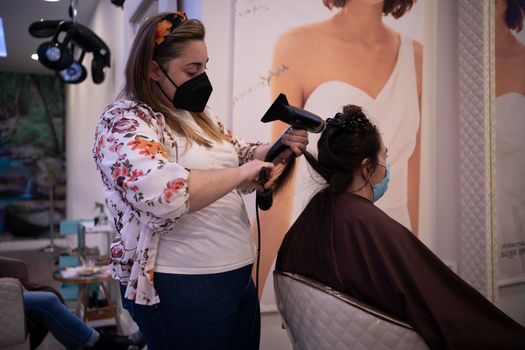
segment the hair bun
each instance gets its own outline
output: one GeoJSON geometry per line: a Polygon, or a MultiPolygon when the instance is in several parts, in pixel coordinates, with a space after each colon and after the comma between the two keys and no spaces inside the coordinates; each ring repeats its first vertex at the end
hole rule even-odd
{"type": "Polygon", "coordinates": [[[375,127],[369,120],[364,113],[361,107],[356,105],[347,105],[343,107],[343,113],[338,113],[332,118],[328,118],[327,124],[339,128],[352,132],[369,132],[375,129],[375,127]]]}
{"type": "Polygon", "coordinates": [[[366,118],[366,117],[362,110],[362,107],[361,107],[357,105],[349,104],[351,105],[347,105],[343,106],[343,114],[347,116],[362,116],[366,118]]]}

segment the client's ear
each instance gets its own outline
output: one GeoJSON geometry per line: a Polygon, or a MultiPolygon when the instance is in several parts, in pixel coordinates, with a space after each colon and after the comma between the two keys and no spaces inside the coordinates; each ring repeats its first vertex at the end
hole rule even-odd
{"type": "Polygon", "coordinates": [[[372,163],[369,158],[366,158],[362,160],[361,165],[361,171],[363,175],[364,178],[368,180],[371,176],[373,171],[372,167],[372,163]]]}

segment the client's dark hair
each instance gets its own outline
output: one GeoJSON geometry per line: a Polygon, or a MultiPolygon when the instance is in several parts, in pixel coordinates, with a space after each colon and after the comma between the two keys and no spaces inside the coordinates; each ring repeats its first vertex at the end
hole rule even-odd
{"type": "Polygon", "coordinates": [[[344,192],[353,181],[354,171],[361,167],[362,160],[369,158],[374,168],[378,161],[377,156],[381,146],[381,138],[376,126],[370,122],[359,106],[353,105],[345,105],[342,113],[337,113],[335,117],[327,120],[325,129],[321,135],[317,144],[318,150],[318,159],[308,152],[304,153],[306,159],[312,168],[321,175],[328,185],[323,191],[336,195],[344,192]]]}
{"type": "Polygon", "coordinates": [[[507,9],[505,13],[505,21],[508,28],[517,32],[522,31],[525,14],[525,0],[507,0],[507,9]]]}
{"type": "MultiPolygon", "coordinates": [[[[368,157],[374,170],[378,163],[378,156],[381,146],[381,137],[376,126],[370,122],[360,107],[355,105],[345,105],[342,113],[336,114],[335,118],[329,118],[326,122],[326,127],[321,135],[317,145],[318,149],[318,155],[317,159],[311,154],[305,151],[304,156],[312,168],[326,181],[327,185],[314,196],[301,215],[306,225],[321,221],[321,226],[317,232],[318,248],[322,256],[329,250],[331,226],[334,200],[340,194],[345,193],[354,179],[354,172],[362,166],[362,161],[368,157]],[[308,218],[315,220],[310,223],[308,218]]],[[[330,258],[326,257],[326,262],[330,263],[330,258]]]]}

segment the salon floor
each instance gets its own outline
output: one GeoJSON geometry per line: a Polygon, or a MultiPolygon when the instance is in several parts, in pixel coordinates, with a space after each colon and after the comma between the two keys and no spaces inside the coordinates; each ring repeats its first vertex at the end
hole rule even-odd
{"type": "Polygon", "coordinates": [[[292,350],[293,348],[285,330],[282,328],[282,324],[279,313],[275,312],[276,313],[266,313],[262,315],[261,324],[262,324],[261,343],[260,350],[292,350]]]}
{"type": "MultiPolygon", "coordinates": [[[[285,331],[282,327],[280,317],[278,313],[266,313],[262,315],[262,329],[260,350],[292,350],[293,348],[285,331]]],[[[37,350],[60,350],[64,349],[52,336],[48,336],[38,348],[37,350]]]]}

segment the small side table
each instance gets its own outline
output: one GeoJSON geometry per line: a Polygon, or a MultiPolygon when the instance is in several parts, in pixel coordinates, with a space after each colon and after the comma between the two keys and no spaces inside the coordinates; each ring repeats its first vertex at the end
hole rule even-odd
{"type": "Polygon", "coordinates": [[[103,273],[86,276],[79,275],[71,276],[63,276],[60,270],[53,272],[53,279],[60,282],[67,283],[79,283],[79,296],[76,314],[85,321],[113,318],[115,321],[118,331],[123,335],[118,313],[118,308],[113,301],[110,291],[111,288],[106,287],[105,283],[110,283],[114,281],[109,273],[103,273]],[[99,283],[107,299],[107,306],[89,308],[89,295],[90,285],[94,283],[99,283]]]}

